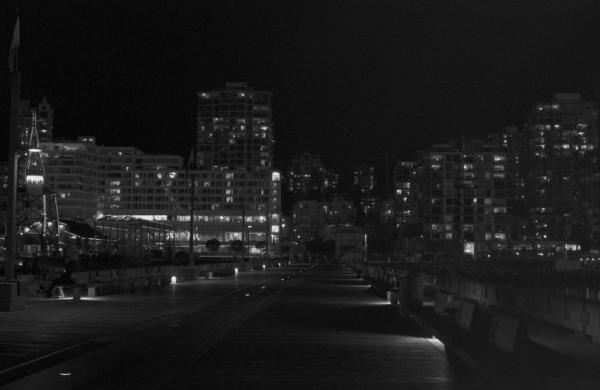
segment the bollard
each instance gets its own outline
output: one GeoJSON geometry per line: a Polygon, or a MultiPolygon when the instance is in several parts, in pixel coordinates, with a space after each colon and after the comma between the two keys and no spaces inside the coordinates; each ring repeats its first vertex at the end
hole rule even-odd
{"type": "Polygon", "coordinates": [[[97,291],[97,287],[93,286],[88,286],[88,297],[96,297],[98,295],[97,291]]]}
{"type": "Polygon", "coordinates": [[[77,285],[73,287],[73,300],[80,300],[81,298],[81,287],[77,285]]]}
{"type": "Polygon", "coordinates": [[[57,294],[55,295],[59,298],[65,298],[65,296],[64,291],[62,286],[55,287],[53,294],[57,294]]]}

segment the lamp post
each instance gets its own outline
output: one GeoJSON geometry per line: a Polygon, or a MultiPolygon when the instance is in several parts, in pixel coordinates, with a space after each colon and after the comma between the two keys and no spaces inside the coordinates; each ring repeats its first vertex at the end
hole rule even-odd
{"type": "Polygon", "coordinates": [[[368,260],[368,236],[365,232],[364,237],[364,245],[363,243],[364,249],[364,262],[367,262],[368,260]]]}
{"type": "Polygon", "coordinates": [[[188,163],[187,171],[190,182],[189,203],[190,210],[189,219],[189,254],[188,267],[184,271],[184,280],[190,281],[191,280],[196,280],[197,276],[194,267],[195,260],[194,253],[194,233],[195,229],[194,218],[194,214],[196,190],[194,170],[196,169],[196,155],[194,146],[192,146],[188,163]]]}
{"type": "Polygon", "coordinates": [[[195,148],[192,146],[190,157],[190,159],[188,162],[188,169],[190,181],[190,222],[189,226],[190,230],[189,241],[189,266],[190,268],[194,266],[194,215],[195,199],[196,191],[194,170],[196,169],[196,165],[195,148]]]}

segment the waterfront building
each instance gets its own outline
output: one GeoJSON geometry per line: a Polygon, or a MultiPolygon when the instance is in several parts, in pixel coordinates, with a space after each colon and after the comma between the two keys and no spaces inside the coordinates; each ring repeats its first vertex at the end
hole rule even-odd
{"type": "Polygon", "coordinates": [[[585,101],[580,94],[560,93],[554,95],[551,101],[538,103],[532,108],[523,131],[520,157],[521,167],[519,171],[523,190],[524,208],[527,218],[521,226],[523,240],[532,242],[539,248],[550,245],[558,249],[574,248],[583,245],[584,249],[598,249],[600,238],[598,230],[599,213],[598,204],[598,150],[599,144],[598,103],[585,101]]]}
{"type": "MultiPolygon", "coordinates": [[[[196,252],[214,255],[237,255],[230,243],[239,240],[246,244],[247,255],[274,255],[278,252],[280,225],[280,174],[269,170],[251,172],[221,168],[186,170],[181,156],[146,154],[134,147],[108,147],[96,145],[94,137],[81,137],[76,141],[62,141],[42,144],[48,188],[56,197],[61,218],[82,218],[93,224],[116,227],[116,221],[133,221],[140,220],[166,224],[171,232],[167,238],[173,251],[187,251],[189,239],[190,203],[191,180],[195,180],[194,235],[196,252]],[[217,251],[210,252],[205,244],[213,238],[222,243],[217,251]]],[[[113,230],[119,232],[121,226],[113,230]]]]}
{"type": "Polygon", "coordinates": [[[353,175],[353,184],[358,191],[359,191],[361,195],[372,195],[375,190],[376,181],[375,174],[375,167],[371,166],[363,165],[354,170],[353,175]]]}
{"type": "Polygon", "coordinates": [[[291,236],[292,240],[301,243],[306,243],[316,236],[325,237],[329,235],[328,230],[336,226],[355,226],[357,211],[353,201],[345,197],[333,197],[330,201],[304,200],[298,201],[293,205],[292,212],[292,227],[291,236]]]}
{"type": "Polygon", "coordinates": [[[243,167],[248,170],[272,169],[273,137],[273,126],[271,102],[272,93],[264,91],[256,91],[245,83],[227,83],[224,89],[198,92],[196,153],[198,166],[208,168],[215,167],[229,169],[236,169],[243,167]]]}
{"type": "Polygon", "coordinates": [[[323,199],[330,195],[338,189],[339,181],[339,175],[325,168],[320,157],[317,154],[304,153],[293,156],[287,176],[287,186],[289,191],[299,199],[315,198],[316,197],[323,199]]]}
{"type": "Polygon", "coordinates": [[[510,176],[506,168],[506,152],[498,145],[490,141],[478,140],[453,140],[446,144],[433,145],[430,149],[420,153],[414,172],[414,182],[409,183],[418,187],[419,195],[416,212],[423,226],[422,236],[425,240],[449,253],[464,254],[477,257],[506,248],[510,237],[511,219],[508,199],[510,194],[510,176]]]}
{"type": "Polygon", "coordinates": [[[396,165],[394,172],[394,214],[396,218],[396,228],[401,230],[410,224],[414,224],[418,223],[417,205],[418,193],[415,182],[416,168],[416,161],[399,161],[396,165]]]}

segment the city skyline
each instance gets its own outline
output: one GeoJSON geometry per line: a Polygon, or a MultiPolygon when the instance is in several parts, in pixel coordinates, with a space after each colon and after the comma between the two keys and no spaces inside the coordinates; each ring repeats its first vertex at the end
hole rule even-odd
{"type": "MultiPolygon", "coordinates": [[[[388,3],[373,6],[360,2],[324,5],[268,2],[253,6],[236,4],[175,7],[159,3],[145,8],[130,4],[116,7],[98,2],[82,6],[69,1],[54,4],[16,2],[22,17],[22,43],[23,97],[36,102],[46,95],[56,112],[56,137],[69,139],[84,134],[94,135],[102,145],[132,145],[150,153],[174,153],[185,156],[194,132],[196,91],[218,88],[227,82],[244,81],[258,89],[274,92],[275,166],[284,171],[294,152],[321,153],[335,170],[344,170],[346,154],[351,153],[359,164],[387,153],[403,156],[434,143],[463,135],[479,137],[508,125],[522,124],[531,105],[558,92],[578,92],[595,102],[600,94],[593,82],[600,60],[592,49],[599,42],[592,16],[597,5],[587,2],[546,2],[543,9],[532,4],[511,8],[499,5],[478,6],[474,3],[434,6],[388,3]],[[147,129],[157,137],[140,137],[147,129]],[[561,50],[560,58],[551,53],[561,50]]],[[[7,49],[15,11],[7,6],[3,45],[7,49]]]]}
{"type": "Polygon", "coordinates": [[[479,1],[446,2],[334,0],[328,2],[287,0],[197,2],[178,6],[164,1],[112,3],[105,0],[11,0],[4,18],[8,67],[0,113],[7,118],[0,140],[0,326],[0,387],[12,388],[370,388],[374,389],[595,388],[600,382],[600,87],[600,11],[600,2],[547,0],[515,4],[479,1]]]}

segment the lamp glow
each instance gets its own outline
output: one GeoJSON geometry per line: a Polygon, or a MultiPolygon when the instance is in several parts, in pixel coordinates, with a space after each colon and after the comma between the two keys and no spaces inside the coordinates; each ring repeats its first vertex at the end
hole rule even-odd
{"type": "Polygon", "coordinates": [[[176,276],[172,276],[170,280],[171,280],[171,284],[175,284],[177,283],[177,279],[176,276]]]}

